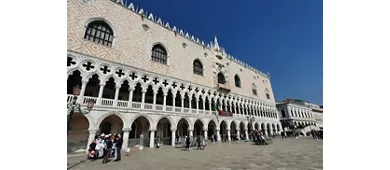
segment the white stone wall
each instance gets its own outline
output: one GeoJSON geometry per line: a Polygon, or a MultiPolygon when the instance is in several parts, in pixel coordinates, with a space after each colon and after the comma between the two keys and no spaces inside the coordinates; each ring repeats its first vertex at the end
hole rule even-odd
{"type": "Polygon", "coordinates": [[[323,127],[323,113],[315,111],[314,109],[312,112],[317,124],[319,127],[323,127]]]}
{"type": "MultiPolygon", "coordinates": [[[[68,40],[67,44],[69,50],[113,61],[159,74],[166,75],[211,88],[216,88],[216,75],[215,62],[218,61],[215,56],[216,52],[210,48],[205,47],[178,34],[146,18],[142,19],[142,17],[134,12],[120,5],[109,0],[95,0],[83,5],[80,0],[68,0],[67,34],[68,40]],[[114,37],[113,47],[108,47],[89,41],[83,39],[86,26],[89,22],[97,19],[101,19],[109,23],[114,31],[114,37]],[[166,65],[151,61],[151,49],[156,42],[162,44],[166,49],[168,53],[168,64],[166,65]],[[192,64],[195,59],[199,59],[202,63],[204,68],[204,73],[202,77],[193,73],[193,69],[192,64]],[[143,29],[142,24],[146,24],[150,29],[147,31],[143,29]],[[183,43],[187,44],[186,48],[183,48],[183,43]]],[[[247,66],[245,67],[234,60],[229,59],[226,53],[223,53],[224,60],[220,61],[223,64],[230,63],[227,67],[228,72],[225,76],[230,84],[231,92],[264,101],[275,102],[269,78],[261,74],[255,72],[247,66]],[[234,75],[239,73],[243,87],[237,89],[234,85],[234,75]],[[252,95],[252,83],[255,83],[257,87],[257,95],[252,95]],[[270,93],[270,99],[266,99],[265,89],[268,89],[270,93]]]]}

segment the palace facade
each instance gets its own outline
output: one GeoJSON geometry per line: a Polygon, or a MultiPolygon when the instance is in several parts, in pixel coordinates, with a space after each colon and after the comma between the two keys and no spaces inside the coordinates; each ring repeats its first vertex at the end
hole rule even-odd
{"type": "Polygon", "coordinates": [[[270,75],[262,72],[228,54],[219,44],[215,36],[212,42],[207,43],[175,26],[132,4],[125,4],[121,1],[101,0],[68,0],[67,23],[67,43],[68,47],[67,56],[67,103],[71,102],[74,97],[72,90],[74,86],[81,86],[81,91],[77,99],[84,109],[89,100],[95,101],[95,105],[89,114],[75,113],[68,136],[68,152],[87,148],[96,135],[103,133],[107,134],[122,133],[124,140],[123,149],[139,144],[141,133],[144,137],[144,146],[154,147],[155,138],[162,139],[165,145],[175,145],[175,137],[180,136],[202,136],[209,139],[214,135],[219,142],[222,135],[226,135],[229,141],[232,137],[243,135],[247,138],[251,130],[256,129],[266,134],[279,133],[282,129],[278,116],[273,92],[270,81],[270,75]],[[221,106],[222,112],[216,112],[217,106],[221,106]]]}

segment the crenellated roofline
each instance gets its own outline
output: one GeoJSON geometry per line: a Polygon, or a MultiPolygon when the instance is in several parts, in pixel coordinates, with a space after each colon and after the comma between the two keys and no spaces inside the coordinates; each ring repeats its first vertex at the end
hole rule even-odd
{"type": "Polygon", "coordinates": [[[168,22],[164,22],[161,18],[157,17],[152,13],[148,14],[143,8],[135,7],[133,3],[131,1],[128,5],[123,2],[125,0],[109,0],[133,12],[143,18],[145,18],[159,25],[164,28],[169,30],[191,41],[196,44],[201,46],[206,49],[211,50],[212,50],[217,46],[221,49],[222,53],[226,56],[226,58],[237,63],[244,67],[269,79],[271,79],[270,73],[265,73],[236,58],[231,55],[226,53],[224,48],[218,46],[218,43],[213,43],[211,40],[209,43],[205,44],[205,42],[200,40],[193,35],[190,34],[175,26],[171,27],[172,26],[168,22]]]}

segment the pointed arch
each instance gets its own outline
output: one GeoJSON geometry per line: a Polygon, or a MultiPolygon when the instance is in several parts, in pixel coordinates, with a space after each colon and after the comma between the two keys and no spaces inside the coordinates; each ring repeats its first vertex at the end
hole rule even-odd
{"type": "Polygon", "coordinates": [[[155,126],[154,129],[157,129],[158,122],[162,119],[164,118],[168,119],[168,120],[170,124],[170,130],[175,130],[176,128],[174,125],[174,120],[169,116],[165,115],[161,115],[161,116],[157,118],[156,123],[154,126],[155,126]]]}
{"type": "Polygon", "coordinates": [[[198,75],[203,76],[203,72],[204,68],[203,70],[203,65],[199,59],[195,59],[193,62],[193,73],[198,75]]]}
{"type": "Polygon", "coordinates": [[[104,119],[108,117],[113,115],[117,116],[122,120],[123,124],[123,128],[127,128],[129,127],[127,121],[126,117],[121,113],[119,112],[111,112],[107,113],[99,117],[99,118],[94,124],[94,126],[95,128],[100,126],[100,125],[104,119]]]}
{"type": "Polygon", "coordinates": [[[222,72],[219,72],[217,76],[218,83],[221,84],[225,84],[226,82],[225,76],[224,76],[222,72]]]}
{"type": "Polygon", "coordinates": [[[91,18],[86,24],[86,28],[84,34],[84,39],[87,40],[104,45],[109,46],[107,47],[112,47],[113,41],[115,36],[113,27],[109,23],[108,21],[102,18],[91,18]]]}
{"type": "Polygon", "coordinates": [[[137,114],[137,115],[130,119],[129,123],[130,127],[134,122],[135,120],[141,117],[142,117],[146,118],[149,122],[148,121],[149,125],[149,131],[152,130],[154,130],[154,126],[155,128],[153,120],[150,116],[146,115],[148,114],[140,113],[142,114],[137,114]]]}
{"type": "Polygon", "coordinates": [[[167,65],[167,61],[168,55],[166,48],[160,43],[156,43],[158,44],[153,45],[152,49],[152,53],[151,57],[152,61],[159,62],[159,63],[167,65]]]}
{"type": "Polygon", "coordinates": [[[235,86],[239,88],[241,88],[241,82],[240,78],[238,74],[237,73],[234,77],[235,82],[235,86]]]}
{"type": "Polygon", "coordinates": [[[188,124],[189,128],[189,130],[193,130],[192,127],[193,129],[193,125],[191,121],[188,117],[182,117],[179,119],[178,120],[175,124],[176,129],[178,125],[178,124],[181,120],[185,120],[188,124]]]}

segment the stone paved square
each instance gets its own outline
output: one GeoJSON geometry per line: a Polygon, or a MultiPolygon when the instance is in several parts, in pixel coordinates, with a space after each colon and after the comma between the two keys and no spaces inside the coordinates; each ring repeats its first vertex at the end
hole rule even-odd
{"type": "MultiPolygon", "coordinates": [[[[314,140],[308,137],[294,139],[282,139],[278,138],[274,140],[273,144],[269,145],[253,145],[249,142],[233,143],[221,143],[209,144],[205,151],[194,150],[184,151],[167,146],[156,149],[145,148],[141,151],[137,149],[132,156],[122,156],[122,162],[110,162],[106,164],[102,164],[102,159],[92,162],[89,160],[72,168],[72,170],[108,170],[112,169],[121,170],[151,169],[166,170],[180,169],[191,170],[243,170],[263,169],[298,170],[308,169],[312,170],[317,169],[323,169],[323,140],[314,140]]],[[[86,156],[68,157],[68,167],[86,158],[86,156]]]]}

